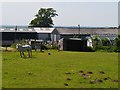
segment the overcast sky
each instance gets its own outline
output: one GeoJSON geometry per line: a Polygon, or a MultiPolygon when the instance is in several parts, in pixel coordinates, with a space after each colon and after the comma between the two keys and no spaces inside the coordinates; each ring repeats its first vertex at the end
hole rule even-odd
{"type": "Polygon", "coordinates": [[[2,25],[29,25],[30,21],[34,18],[34,16],[40,8],[45,7],[50,7],[54,8],[57,12],[59,16],[58,16],[52,19],[55,21],[53,21],[55,26],[76,26],[79,24],[82,26],[100,26],[118,26],[118,2],[89,2],[85,1],[87,2],[3,2],[1,7],[2,11],[2,18],[0,14],[0,20],[2,20],[2,25]]]}

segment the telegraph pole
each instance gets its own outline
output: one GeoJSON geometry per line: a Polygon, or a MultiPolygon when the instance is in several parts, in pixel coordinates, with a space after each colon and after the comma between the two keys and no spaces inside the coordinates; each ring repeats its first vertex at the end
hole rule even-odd
{"type": "Polygon", "coordinates": [[[15,28],[15,35],[14,40],[15,38],[14,42],[16,42],[16,38],[17,26],[15,28]]]}
{"type": "Polygon", "coordinates": [[[80,37],[80,25],[78,23],[79,34],[78,32],[79,35],[78,36],[80,37]]]}

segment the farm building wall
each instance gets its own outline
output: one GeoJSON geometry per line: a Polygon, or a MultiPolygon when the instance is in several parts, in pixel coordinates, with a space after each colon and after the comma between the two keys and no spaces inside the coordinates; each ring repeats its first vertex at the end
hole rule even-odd
{"type": "Polygon", "coordinates": [[[38,39],[41,40],[51,40],[51,35],[48,33],[38,33],[38,39]]]}
{"type": "Polygon", "coordinates": [[[77,37],[82,38],[83,38],[83,39],[87,37],[91,37],[91,35],[89,34],[83,34],[79,35],[71,34],[52,34],[52,40],[57,42],[61,39],[63,38],[67,39],[72,38],[79,38],[77,37]],[[54,38],[54,36],[55,36],[55,37],[54,38]]]}
{"type": "Polygon", "coordinates": [[[2,32],[2,45],[12,45],[10,44],[14,43],[15,40],[29,39],[37,39],[37,33],[27,33],[23,32],[25,33],[21,32],[17,32],[16,35],[16,39],[15,38],[15,32],[2,32]]]}
{"type": "Polygon", "coordinates": [[[51,41],[54,43],[58,43],[58,42],[61,38],[60,39],[60,35],[56,34],[51,34],[51,41]]]}

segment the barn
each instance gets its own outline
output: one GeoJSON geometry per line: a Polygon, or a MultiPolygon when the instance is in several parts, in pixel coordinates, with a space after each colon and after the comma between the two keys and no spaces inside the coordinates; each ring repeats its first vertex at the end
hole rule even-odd
{"type": "Polygon", "coordinates": [[[111,42],[111,44],[118,35],[118,29],[116,28],[72,28],[68,27],[70,28],[65,27],[63,28],[59,27],[55,28],[48,28],[32,27],[19,27],[17,28],[13,27],[11,28],[0,28],[0,34],[2,34],[2,45],[10,45],[16,41],[18,41],[24,39],[28,39],[48,41],[48,40],[52,42],[53,44],[57,44],[59,45],[60,43],[61,47],[60,50],[69,50],[74,51],[74,50],[78,51],[82,51],[86,50],[86,47],[90,47],[94,46],[92,44],[92,38],[96,37],[94,36],[99,36],[101,38],[109,38],[109,39],[111,42]]]}
{"type": "Polygon", "coordinates": [[[22,28],[17,28],[17,29],[13,27],[14,28],[2,28],[1,27],[0,32],[2,36],[2,42],[1,40],[3,46],[4,45],[10,45],[15,42],[23,39],[28,39],[31,40],[29,39],[40,40],[51,40],[51,32],[55,29],[53,28],[26,28],[28,27],[22,28]]]}
{"type": "Polygon", "coordinates": [[[118,35],[118,29],[108,28],[79,28],[81,29],[77,28],[57,28],[52,32],[55,37],[56,35],[56,39],[53,41],[56,41],[57,44],[57,41],[60,48],[60,50],[73,51],[88,51],[89,48],[87,47],[93,47],[93,44],[92,39],[96,37],[99,37],[100,39],[103,38],[108,38],[111,43],[112,46],[113,44],[113,42],[118,35]]]}
{"type": "Polygon", "coordinates": [[[52,33],[55,37],[56,35],[56,41],[58,42],[59,39],[64,38],[79,38],[77,37],[82,38],[91,37],[98,36],[102,38],[109,38],[110,40],[114,40],[118,35],[118,29],[116,28],[79,28],[81,29],[77,28],[55,28],[55,29],[52,33]]]}

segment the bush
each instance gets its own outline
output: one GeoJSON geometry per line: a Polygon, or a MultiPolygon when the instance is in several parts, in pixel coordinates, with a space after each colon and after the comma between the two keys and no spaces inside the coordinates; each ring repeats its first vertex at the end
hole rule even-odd
{"type": "Polygon", "coordinates": [[[115,41],[115,52],[120,52],[120,38],[116,38],[115,41]]]}
{"type": "Polygon", "coordinates": [[[56,49],[57,51],[58,47],[57,45],[56,45],[52,45],[52,49],[56,49]]]}
{"type": "Polygon", "coordinates": [[[114,52],[115,48],[114,46],[97,46],[95,50],[96,51],[101,51],[110,52],[114,52]]]}
{"type": "Polygon", "coordinates": [[[46,49],[56,49],[57,51],[58,47],[57,45],[44,45],[48,48],[46,49]]]}
{"type": "Polygon", "coordinates": [[[94,48],[91,47],[87,47],[86,50],[88,52],[94,52],[95,51],[94,48]]]}
{"type": "Polygon", "coordinates": [[[110,46],[111,44],[111,40],[110,42],[109,38],[105,38],[103,39],[102,40],[102,45],[105,46],[110,46]]]}
{"type": "Polygon", "coordinates": [[[102,51],[109,52],[120,51],[120,40],[115,39],[117,40],[115,40],[115,45],[113,47],[111,41],[110,42],[109,38],[102,38],[100,41],[100,39],[96,37],[97,38],[93,39],[93,50],[96,51],[102,51]]]}

